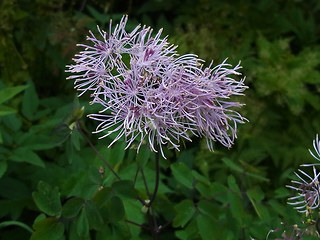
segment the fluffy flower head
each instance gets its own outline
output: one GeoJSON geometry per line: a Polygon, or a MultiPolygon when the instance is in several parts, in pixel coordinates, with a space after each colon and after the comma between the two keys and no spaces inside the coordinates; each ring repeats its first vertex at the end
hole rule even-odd
{"type": "Polygon", "coordinates": [[[313,176],[311,176],[305,172],[299,169],[300,175],[297,173],[295,173],[296,175],[299,179],[298,181],[292,180],[293,186],[287,186],[287,187],[295,190],[299,193],[297,195],[288,199],[289,200],[288,204],[295,206],[295,207],[298,211],[303,213],[307,212],[311,209],[315,209],[319,207],[320,190],[319,175],[320,173],[317,173],[316,169],[313,165],[313,176]]]}
{"type": "Polygon", "coordinates": [[[92,103],[100,104],[103,109],[99,113],[88,116],[99,122],[95,133],[102,132],[104,137],[117,132],[117,136],[110,145],[121,138],[125,139],[128,148],[134,141],[138,141],[138,150],[142,143],[147,143],[154,152],[159,148],[164,157],[163,147],[166,143],[179,150],[181,140],[185,139],[191,141],[191,135],[207,138],[208,149],[213,150],[213,141],[218,141],[229,148],[236,137],[237,123],[243,123],[246,119],[233,109],[242,106],[241,103],[229,101],[232,95],[242,95],[245,89],[244,80],[236,81],[230,76],[239,74],[240,64],[233,68],[225,61],[217,66],[211,64],[207,67],[203,67],[203,61],[193,54],[179,56],[176,51],[176,46],[169,44],[166,37],[161,38],[161,30],[153,36],[151,28],[138,26],[129,33],[125,28],[128,19],[125,15],[114,29],[110,21],[109,32],[104,32],[98,27],[99,36],[98,38],[91,32],[87,39],[92,43],[87,45],[78,44],[85,49],[75,55],[74,64],[66,67],[71,74],[68,78],[74,80],[75,88],[80,92],[79,96],[89,91],[92,98],[92,103]]]}
{"type": "MultiPolygon", "coordinates": [[[[300,166],[305,167],[312,167],[313,171],[313,176],[312,176],[304,171],[299,170],[300,174],[295,173],[299,180],[293,182],[292,180],[293,186],[286,186],[299,192],[297,195],[288,199],[289,200],[288,204],[294,205],[296,209],[300,212],[307,212],[313,209],[319,208],[320,202],[320,184],[319,179],[320,173],[317,173],[316,165],[320,165],[317,163],[313,164],[304,164],[300,166]]],[[[316,160],[320,161],[320,143],[318,135],[316,135],[316,139],[313,142],[314,152],[309,149],[310,155],[316,159],[316,160]]]]}

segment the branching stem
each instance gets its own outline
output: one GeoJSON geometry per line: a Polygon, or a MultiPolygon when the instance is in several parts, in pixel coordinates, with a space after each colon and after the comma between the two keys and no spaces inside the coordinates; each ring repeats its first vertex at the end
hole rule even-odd
{"type": "Polygon", "coordinates": [[[95,147],[90,140],[86,135],[82,129],[81,128],[78,120],[77,119],[76,124],[78,130],[94,151],[97,155],[104,163],[108,168],[114,175],[118,180],[121,180],[120,176],[114,171],[110,165],[97,149],[95,147]]]}
{"type": "MultiPolygon", "coordinates": [[[[142,199],[138,196],[136,198],[145,206],[149,208],[147,213],[149,221],[150,227],[150,228],[147,227],[129,220],[125,220],[125,222],[135,225],[148,230],[151,230],[152,234],[154,240],[158,240],[159,227],[158,227],[155,214],[151,209],[152,204],[154,201],[156,197],[158,191],[160,179],[160,173],[159,156],[159,152],[158,150],[155,154],[155,185],[154,190],[150,198],[150,201],[147,202],[142,199]]],[[[106,160],[96,148],[87,136],[82,129],[78,120],[76,122],[77,129],[90,146],[101,160],[102,160],[107,167],[113,174],[118,180],[121,180],[120,176],[114,171],[110,165],[106,160]]],[[[149,189],[148,189],[144,173],[142,169],[140,167],[140,169],[146,189],[148,196],[150,196],[149,189]]],[[[139,170],[138,168],[137,173],[139,170]]]]}
{"type": "Polygon", "coordinates": [[[155,155],[155,170],[156,174],[155,179],[155,187],[149,203],[147,205],[148,207],[152,207],[151,206],[155,199],[157,194],[159,185],[160,178],[160,174],[159,157],[159,152],[156,152],[155,155]]]}

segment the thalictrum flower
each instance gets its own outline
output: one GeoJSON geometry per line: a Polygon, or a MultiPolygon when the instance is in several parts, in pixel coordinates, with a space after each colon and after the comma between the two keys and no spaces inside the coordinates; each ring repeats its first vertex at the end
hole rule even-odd
{"type": "Polygon", "coordinates": [[[117,133],[110,145],[122,138],[126,141],[128,148],[134,142],[138,142],[138,150],[143,143],[147,143],[154,152],[159,148],[164,157],[163,146],[169,145],[179,150],[181,140],[191,140],[191,135],[206,137],[209,149],[213,150],[213,141],[218,141],[229,148],[236,137],[237,123],[243,123],[246,119],[233,109],[243,105],[229,100],[232,95],[242,95],[246,87],[243,79],[239,81],[234,80],[230,75],[239,75],[240,64],[233,68],[225,61],[216,67],[211,63],[208,67],[204,67],[204,61],[193,54],[179,56],[176,52],[177,47],[167,42],[167,37],[161,39],[161,30],[153,36],[151,28],[137,26],[134,30],[128,33],[125,29],[127,18],[125,15],[113,31],[111,21],[108,34],[97,27],[102,39],[100,41],[91,31],[88,39],[93,45],[78,44],[86,49],[75,55],[75,64],[67,66],[72,75],[68,79],[74,79],[76,89],[80,91],[80,95],[86,92],[91,92],[92,103],[100,104],[103,109],[98,113],[88,116],[99,122],[96,133],[102,132],[104,137],[117,133]]]}
{"type": "Polygon", "coordinates": [[[298,191],[298,195],[293,197],[291,197],[287,200],[289,200],[288,204],[293,205],[294,205],[297,210],[302,213],[307,212],[311,209],[315,209],[319,207],[320,190],[320,186],[318,178],[319,178],[320,173],[317,173],[315,166],[313,166],[313,176],[311,177],[310,175],[303,171],[299,169],[300,175],[297,173],[295,173],[296,175],[299,179],[298,181],[294,180],[291,182],[295,185],[293,186],[288,185],[287,187],[295,190],[298,191]]]}

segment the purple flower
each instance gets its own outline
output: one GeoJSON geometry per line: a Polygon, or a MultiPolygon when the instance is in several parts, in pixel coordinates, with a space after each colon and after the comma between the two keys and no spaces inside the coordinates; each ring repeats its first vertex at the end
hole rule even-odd
{"type": "MultiPolygon", "coordinates": [[[[297,186],[287,186],[287,187],[298,191],[298,195],[290,198],[288,204],[297,206],[295,208],[300,212],[307,212],[311,209],[319,208],[320,188],[319,177],[320,173],[317,173],[315,166],[320,164],[314,163],[316,164],[302,164],[301,167],[308,167],[312,166],[313,170],[313,177],[312,177],[304,171],[300,170],[299,171],[302,175],[295,173],[300,180],[301,181],[291,181],[297,186]]],[[[317,134],[316,138],[313,142],[313,145],[315,153],[314,153],[309,149],[310,154],[316,159],[320,161],[320,142],[317,134]]]]}
{"type": "Polygon", "coordinates": [[[319,178],[320,173],[317,173],[316,169],[313,165],[313,177],[312,177],[303,171],[301,170],[297,170],[302,174],[300,175],[296,173],[295,172],[296,176],[300,179],[297,181],[293,180],[292,182],[296,186],[292,186],[288,185],[287,187],[295,190],[298,191],[298,195],[290,198],[287,200],[289,200],[288,204],[293,205],[294,205],[296,209],[300,212],[304,213],[309,211],[311,209],[315,209],[319,207],[320,190],[320,186],[318,178],[319,178]]]}
{"type": "Polygon", "coordinates": [[[233,68],[225,61],[216,67],[211,63],[209,67],[203,67],[204,61],[192,54],[178,56],[175,50],[177,47],[168,43],[166,37],[161,39],[161,30],[153,37],[151,28],[137,26],[130,34],[124,29],[128,18],[125,15],[113,31],[111,21],[108,34],[97,28],[103,40],[99,40],[90,32],[88,39],[93,45],[78,44],[86,49],[75,55],[74,65],[67,66],[67,71],[73,74],[67,78],[74,80],[75,88],[80,91],[80,95],[90,91],[93,103],[99,104],[104,108],[99,113],[88,116],[99,122],[95,133],[102,132],[104,137],[117,132],[117,136],[110,145],[121,138],[125,139],[128,148],[134,142],[138,142],[138,150],[143,143],[147,143],[153,151],[157,151],[157,145],[164,156],[162,146],[169,145],[178,150],[183,139],[191,141],[191,135],[207,138],[208,149],[213,150],[213,142],[218,141],[229,148],[236,137],[237,124],[247,120],[233,109],[244,104],[230,101],[231,95],[242,95],[245,89],[244,80],[236,81],[229,75],[239,75],[240,64],[233,68]]]}

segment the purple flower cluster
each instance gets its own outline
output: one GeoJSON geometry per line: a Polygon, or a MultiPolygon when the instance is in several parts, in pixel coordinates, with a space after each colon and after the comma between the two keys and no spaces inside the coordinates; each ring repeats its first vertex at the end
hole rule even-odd
{"type": "Polygon", "coordinates": [[[104,32],[98,27],[101,36],[99,41],[91,31],[87,39],[91,41],[91,45],[78,44],[85,49],[75,56],[74,60],[75,64],[67,66],[67,71],[73,74],[67,78],[74,80],[75,88],[80,91],[79,96],[89,91],[92,98],[92,103],[99,103],[103,108],[99,113],[88,115],[99,122],[95,133],[103,132],[103,138],[113,133],[118,133],[111,145],[121,138],[125,139],[128,148],[133,142],[138,141],[138,150],[143,143],[147,143],[153,151],[157,151],[157,145],[164,157],[162,146],[168,144],[179,150],[181,140],[185,139],[191,141],[191,136],[206,137],[208,148],[212,150],[214,141],[218,141],[227,147],[231,146],[236,136],[237,124],[247,120],[233,109],[242,106],[241,103],[230,101],[231,95],[242,95],[246,87],[243,79],[236,81],[229,75],[241,75],[238,71],[241,67],[237,65],[232,69],[226,61],[214,67],[212,63],[207,67],[203,66],[204,61],[193,54],[179,56],[176,51],[177,46],[168,43],[167,37],[161,38],[161,30],[153,36],[151,28],[138,26],[129,33],[125,29],[128,17],[124,16],[114,29],[110,21],[109,32],[104,32]]]}
{"type": "Polygon", "coordinates": [[[294,186],[287,186],[287,187],[295,190],[298,191],[298,195],[289,198],[288,201],[289,200],[288,204],[293,205],[294,205],[296,209],[300,212],[304,213],[310,211],[308,210],[317,209],[319,206],[320,190],[319,177],[320,173],[317,173],[316,169],[313,165],[313,175],[312,177],[305,172],[299,169],[300,175],[296,173],[295,172],[296,176],[300,179],[297,181],[293,180],[292,183],[296,185],[294,186]]]}
{"type": "MultiPolygon", "coordinates": [[[[290,198],[288,204],[293,205],[299,212],[308,213],[310,210],[319,208],[320,202],[320,184],[319,180],[320,172],[317,171],[315,166],[320,164],[303,164],[302,167],[308,167],[312,166],[313,177],[305,172],[299,169],[300,175],[295,173],[299,180],[292,180],[293,186],[288,185],[287,187],[298,191],[298,195],[290,198]]],[[[320,161],[320,142],[317,134],[315,141],[314,139],[313,145],[315,153],[309,150],[310,154],[317,160],[320,161]]]]}

